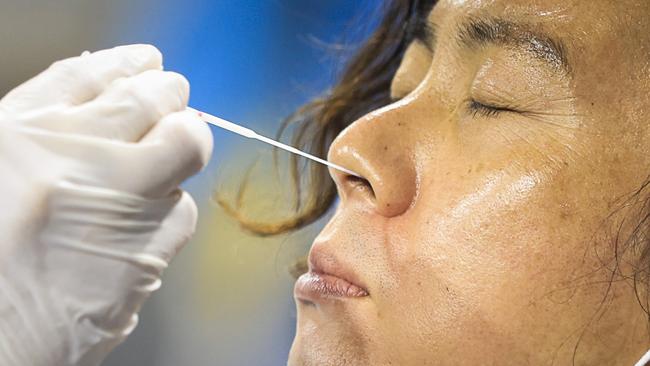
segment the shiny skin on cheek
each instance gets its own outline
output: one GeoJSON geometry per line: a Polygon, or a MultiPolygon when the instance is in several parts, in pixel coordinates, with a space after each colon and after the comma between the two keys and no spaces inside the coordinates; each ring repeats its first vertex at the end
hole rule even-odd
{"type": "MultiPolygon", "coordinates": [[[[408,311],[414,323],[402,329],[420,329],[436,335],[425,341],[429,347],[437,346],[440,352],[450,354],[474,341],[496,354],[507,351],[514,357],[532,357],[530,350],[545,348],[549,352],[556,352],[570,336],[588,322],[604,296],[606,276],[600,284],[585,286],[585,280],[594,281],[595,276],[583,277],[601,264],[585,255],[593,232],[597,227],[597,214],[590,218],[559,205],[574,195],[565,183],[574,180],[559,173],[551,182],[546,177],[530,173],[515,175],[502,171],[486,175],[473,182],[469,176],[462,180],[476,190],[451,186],[421,193],[422,205],[414,207],[406,221],[412,225],[401,229],[412,234],[410,251],[401,253],[402,291],[420,295],[410,297],[411,303],[397,304],[395,323],[402,319],[399,314],[408,311]]],[[[575,344],[572,337],[559,353],[570,353],[575,344]]],[[[540,352],[540,362],[548,355],[540,352]]]]}

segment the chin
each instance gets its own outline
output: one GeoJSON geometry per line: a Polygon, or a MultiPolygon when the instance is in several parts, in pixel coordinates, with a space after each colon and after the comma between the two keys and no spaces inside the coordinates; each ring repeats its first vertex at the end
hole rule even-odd
{"type": "Polygon", "coordinates": [[[378,365],[362,357],[363,351],[356,349],[348,344],[341,344],[339,340],[331,340],[328,342],[324,342],[308,337],[296,336],[289,355],[288,366],[355,366],[378,365]]]}
{"type": "Polygon", "coordinates": [[[289,356],[288,366],[356,366],[376,364],[367,358],[366,343],[368,336],[363,336],[357,328],[349,319],[339,318],[323,317],[319,310],[314,305],[298,303],[298,316],[296,334],[289,356]]]}

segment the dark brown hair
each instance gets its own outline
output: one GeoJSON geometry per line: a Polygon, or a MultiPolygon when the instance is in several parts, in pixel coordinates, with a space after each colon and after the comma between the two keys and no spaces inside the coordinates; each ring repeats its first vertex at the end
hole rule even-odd
{"type": "MultiPolygon", "coordinates": [[[[343,129],[362,116],[391,102],[390,93],[391,81],[401,62],[404,53],[407,47],[423,28],[422,25],[437,0],[390,0],[383,4],[383,18],[372,35],[351,59],[341,75],[337,84],[327,93],[302,107],[284,121],[277,137],[281,138],[291,126],[294,133],[291,142],[293,146],[319,157],[325,157],[331,143],[343,129]]],[[[294,201],[295,215],[279,222],[261,222],[249,219],[242,214],[240,208],[242,200],[245,194],[248,181],[244,179],[233,206],[224,199],[218,195],[214,198],[225,210],[228,214],[236,218],[244,229],[262,236],[278,234],[301,228],[312,223],[325,214],[336,199],[336,188],[326,168],[321,165],[312,164],[307,175],[302,174],[297,157],[293,154],[290,158],[290,173],[294,191],[294,201]]]]}

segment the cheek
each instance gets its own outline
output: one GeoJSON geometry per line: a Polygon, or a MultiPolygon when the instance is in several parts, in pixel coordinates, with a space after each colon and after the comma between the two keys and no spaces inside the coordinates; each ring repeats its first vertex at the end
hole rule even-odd
{"type": "MultiPolygon", "coordinates": [[[[453,353],[448,347],[461,347],[469,342],[479,342],[486,348],[489,343],[494,349],[518,347],[536,349],[532,344],[556,334],[558,338],[570,333],[575,326],[593,314],[593,310],[602,298],[604,287],[581,292],[577,290],[585,283],[585,274],[591,273],[602,264],[593,255],[591,240],[598,227],[599,208],[589,204],[592,199],[568,183],[575,182],[576,171],[557,172],[553,179],[546,180],[532,174],[516,174],[501,172],[494,175],[484,174],[479,170],[475,175],[460,176],[425,185],[413,210],[398,221],[391,232],[403,234],[393,236],[387,248],[395,248],[389,255],[392,273],[397,273],[390,313],[395,318],[393,323],[409,325],[395,328],[417,340],[408,346],[453,353]],[[590,211],[580,211],[579,207],[590,207],[590,211]],[[557,326],[558,319],[563,319],[563,326],[557,326]]],[[[595,281],[592,274],[587,280],[595,281]]]]}

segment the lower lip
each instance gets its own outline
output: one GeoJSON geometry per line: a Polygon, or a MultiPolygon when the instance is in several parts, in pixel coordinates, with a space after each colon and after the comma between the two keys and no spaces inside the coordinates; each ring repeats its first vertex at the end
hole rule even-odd
{"type": "Polygon", "coordinates": [[[294,291],[297,298],[304,301],[313,302],[317,302],[321,300],[348,298],[360,298],[368,296],[367,291],[343,279],[327,274],[308,272],[299,277],[295,285],[294,291]]]}

